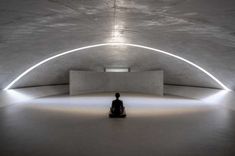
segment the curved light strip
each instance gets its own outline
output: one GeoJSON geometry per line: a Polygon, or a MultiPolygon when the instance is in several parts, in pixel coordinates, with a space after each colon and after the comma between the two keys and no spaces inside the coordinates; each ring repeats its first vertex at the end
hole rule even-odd
{"type": "Polygon", "coordinates": [[[101,44],[97,44],[83,47],[71,50],[64,52],[61,53],[48,58],[36,64],[29,68],[12,81],[12,82],[5,87],[4,90],[8,90],[9,89],[18,81],[24,76],[34,69],[43,64],[51,60],[61,56],[69,54],[74,52],[91,48],[99,47],[104,46],[109,46],[120,45],[136,47],[150,50],[168,55],[183,61],[195,67],[200,70],[206,74],[219,84],[224,90],[229,90],[229,91],[231,90],[227,87],[220,81],[214,76],[210,73],[201,67],[194,63],[184,58],[170,53],[165,51],[149,47],[135,44],[125,43],[105,43],[101,44]]]}

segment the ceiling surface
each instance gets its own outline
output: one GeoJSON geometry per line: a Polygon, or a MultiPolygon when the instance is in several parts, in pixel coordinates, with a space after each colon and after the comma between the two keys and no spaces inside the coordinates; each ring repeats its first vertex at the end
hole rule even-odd
{"type": "MultiPolygon", "coordinates": [[[[132,43],[151,47],[163,50],[185,58],[204,68],[231,89],[235,90],[235,0],[188,0],[39,0],[0,0],[0,88],[3,88],[28,68],[42,60],[65,51],[85,46],[110,42],[115,42],[132,43]]],[[[80,53],[74,54],[46,63],[30,73],[17,83],[15,87],[56,84],[68,83],[68,69],[74,69],[93,70],[97,71],[101,70],[105,67],[130,67],[136,71],[159,69],[165,70],[165,83],[171,84],[219,88],[215,82],[206,75],[194,67],[173,58],[154,53],[148,50],[130,47],[115,47],[109,46],[98,48],[85,50],[80,53]]]]}

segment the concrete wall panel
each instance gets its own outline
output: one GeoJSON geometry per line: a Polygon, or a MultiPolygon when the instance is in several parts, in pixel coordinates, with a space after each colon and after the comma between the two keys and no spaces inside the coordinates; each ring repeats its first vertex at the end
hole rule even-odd
{"type": "Polygon", "coordinates": [[[70,95],[74,95],[78,94],[94,92],[135,92],[151,94],[163,95],[163,71],[159,71],[137,72],[125,72],[121,73],[109,72],[98,72],[76,71],[70,71],[70,95]]]}

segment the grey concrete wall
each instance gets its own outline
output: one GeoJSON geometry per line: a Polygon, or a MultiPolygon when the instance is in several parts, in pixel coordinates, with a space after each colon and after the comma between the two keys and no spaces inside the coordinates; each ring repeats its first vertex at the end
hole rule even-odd
{"type": "Polygon", "coordinates": [[[201,100],[205,99],[213,95],[215,95],[219,92],[224,91],[219,89],[204,88],[196,87],[180,86],[168,85],[164,85],[164,94],[171,95],[179,96],[183,97],[196,99],[201,100]]]}
{"type": "Polygon", "coordinates": [[[122,73],[108,72],[97,72],[77,71],[70,71],[70,95],[74,95],[78,94],[94,92],[130,92],[145,93],[150,94],[163,95],[163,71],[157,71],[135,72],[126,72],[122,73]]]}

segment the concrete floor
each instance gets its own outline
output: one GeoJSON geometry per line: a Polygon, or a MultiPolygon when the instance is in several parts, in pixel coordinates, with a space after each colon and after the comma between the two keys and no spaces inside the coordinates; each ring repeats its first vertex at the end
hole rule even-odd
{"type": "Polygon", "coordinates": [[[117,156],[128,156],[132,155],[137,156],[148,156],[152,155],[156,156],[204,156],[208,155],[219,156],[231,156],[235,155],[235,112],[224,109],[222,105],[211,105],[198,100],[172,96],[158,97],[142,95],[125,94],[121,97],[125,104],[128,117],[124,119],[111,119],[107,117],[109,107],[110,103],[113,98],[111,94],[86,95],[70,97],[65,95],[49,97],[32,100],[30,102],[12,105],[0,109],[0,156],[24,156],[28,155],[39,156],[90,156],[94,155],[99,156],[104,156],[108,155],[117,156]]]}

